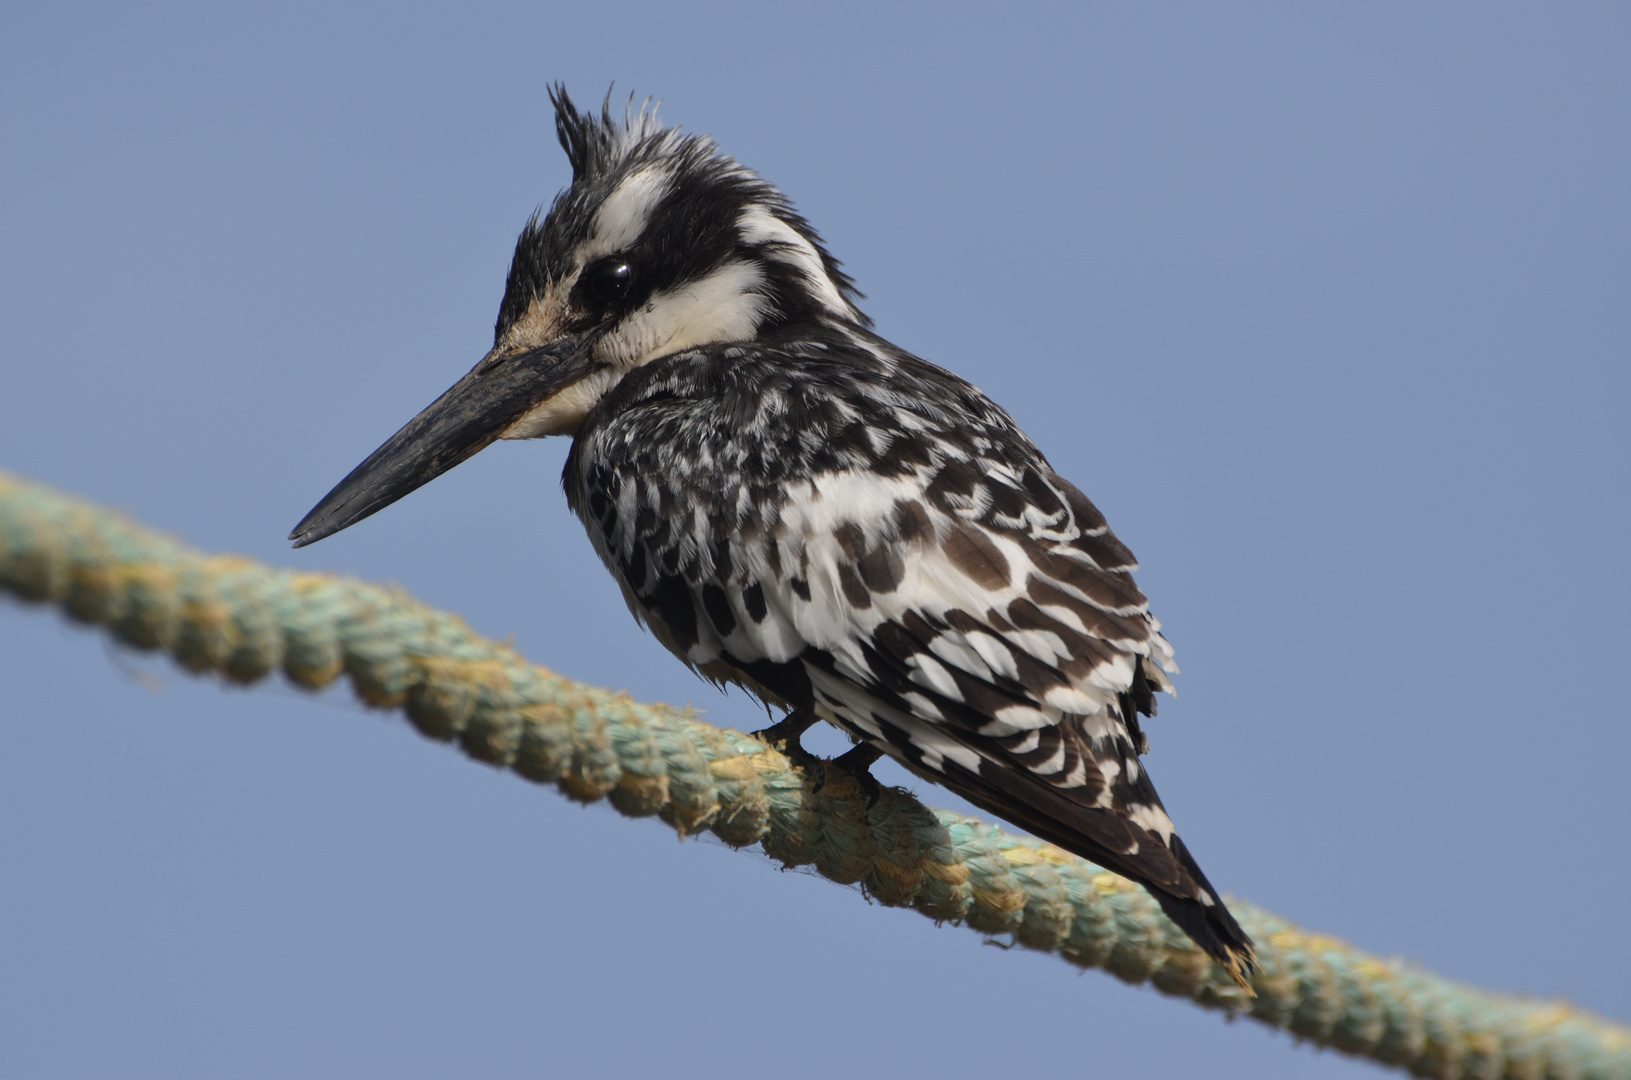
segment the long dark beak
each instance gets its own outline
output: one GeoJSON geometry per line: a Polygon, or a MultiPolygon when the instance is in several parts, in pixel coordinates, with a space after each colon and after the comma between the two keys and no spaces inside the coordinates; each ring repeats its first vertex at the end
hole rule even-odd
{"type": "Polygon", "coordinates": [[[401,498],[484,449],[529,410],[584,377],[591,369],[592,334],[518,354],[500,356],[490,353],[466,375],[353,470],[310,511],[289,536],[297,549],[345,529],[401,498]]]}

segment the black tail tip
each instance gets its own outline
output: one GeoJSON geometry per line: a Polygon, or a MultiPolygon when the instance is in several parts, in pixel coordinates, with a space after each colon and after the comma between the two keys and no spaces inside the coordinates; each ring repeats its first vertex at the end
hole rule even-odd
{"type": "Polygon", "coordinates": [[[1254,946],[1250,939],[1243,936],[1240,946],[1225,947],[1223,951],[1227,955],[1220,957],[1214,954],[1214,958],[1236,984],[1250,997],[1255,998],[1256,994],[1251,981],[1258,969],[1254,946]]]}
{"type": "Polygon", "coordinates": [[[1220,900],[1209,904],[1196,899],[1176,897],[1151,888],[1152,894],[1168,917],[1205,952],[1217,962],[1235,983],[1249,995],[1255,997],[1250,978],[1258,971],[1254,944],[1220,900]]]}

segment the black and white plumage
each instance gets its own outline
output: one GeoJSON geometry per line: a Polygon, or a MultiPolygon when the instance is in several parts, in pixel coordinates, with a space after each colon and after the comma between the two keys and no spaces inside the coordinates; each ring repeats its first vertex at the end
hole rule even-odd
{"type": "Polygon", "coordinates": [[[519,238],[491,351],[476,368],[330,493],[292,535],[306,544],[358,520],[500,438],[573,435],[563,481],[569,501],[636,615],[683,661],[715,683],[741,685],[768,703],[834,723],[859,741],[1037,835],[1144,884],[1173,920],[1239,979],[1252,968],[1252,946],[1179,838],[1139,760],[1148,748],[1138,722],[1171,687],[1172,651],[1130,573],[1137,565],[1090,501],[1057,473],[1008,415],[968,383],[873,334],[852,283],[780,192],[699,137],[662,127],[652,114],[580,113],[560,89],[551,95],[574,182],[519,238]]]}

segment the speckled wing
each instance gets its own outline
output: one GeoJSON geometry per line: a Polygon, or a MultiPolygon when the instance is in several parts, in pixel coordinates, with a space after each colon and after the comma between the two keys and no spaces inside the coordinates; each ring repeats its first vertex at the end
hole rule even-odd
{"type": "Polygon", "coordinates": [[[1147,747],[1136,717],[1154,712],[1153,690],[1171,689],[1172,653],[1131,574],[1136,564],[1087,497],[1057,475],[1006,415],[961,381],[913,358],[876,349],[843,367],[844,377],[814,393],[775,377],[775,356],[725,365],[718,356],[673,362],[674,371],[653,373],[604,425],[580,434],[567,474],[568,493],[634,610],[674,652],[711,679],[741,683],[768,700],[806,707],[981,806],[1035,834],[1146,884],[1180,925],[1222,961],[1249,955],[1249,944],[1179,839],[1138,759],[1147,747]]]}

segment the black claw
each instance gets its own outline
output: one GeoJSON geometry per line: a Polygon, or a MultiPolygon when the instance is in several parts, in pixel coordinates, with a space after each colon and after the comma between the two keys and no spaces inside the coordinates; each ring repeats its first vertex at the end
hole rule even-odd
{"type": "Polygon", "coordinates": [[[859,743],[853,748],[830,762],[830,767],[841,770],[854,778],[862,794],[867,797],[867,810],[873,809],[881,798],[882,787],[879,782],[869,771],[871,766],[882,757],[882,752],[868,743],[859,743]]]}
{"type": "Polygon", "coordinates": [[[826,763],[803,747],[801,741],[802,734],[820,719],[813,714],[796,710],[787,715],[783,720],[755,733],[758,738],[781,751],[795,766],[800,768],[815,779],[815,790],[819,791],[826,781],[826,763]]]}
{"type": "Polygon", "coordinates": [[[796,763],[813,779],[812,794],[819,794],[825,787],[829,778],[828,769],[829,761],[802,751],[802,759],[796,763]]]}

